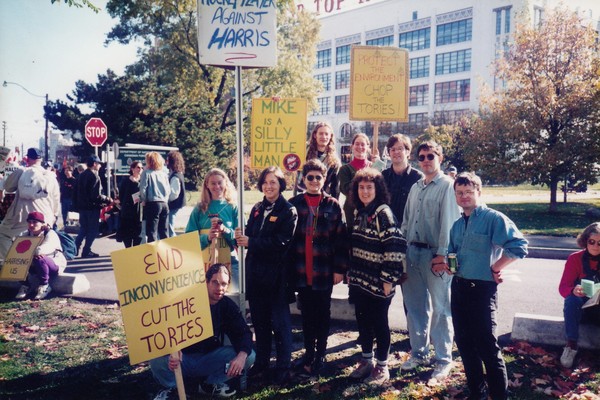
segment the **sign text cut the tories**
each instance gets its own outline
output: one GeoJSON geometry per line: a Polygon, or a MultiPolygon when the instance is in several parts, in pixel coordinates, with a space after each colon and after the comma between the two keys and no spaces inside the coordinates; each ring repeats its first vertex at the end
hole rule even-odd
{"type": "Polygon", "coordinates": [[[111,253],[115,270],[115,274],[130,356],[130,363],[134,364],[179,350],[206,338],[212,335],[212,325],[202,258],[197,233],[192,233],[111,253]]]}

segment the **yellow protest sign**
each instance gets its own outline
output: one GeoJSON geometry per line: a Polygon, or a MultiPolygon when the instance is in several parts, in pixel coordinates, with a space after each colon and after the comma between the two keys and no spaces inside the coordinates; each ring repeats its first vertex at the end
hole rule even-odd
{"type": "Polygon", "coordinates": [[[278,166],[287,171],[296,171],[305,159],[306,153],[307,100],[303,99],[292,98],[286,99],[256,98],[252,100],[251,153],[251,168],[263,169],[269,166],[278,166]]]}
{"type": "Polygon", "coordinates": [[[24,237],[17,237],[9,250],[0,271],[0,280],[15,281],[25,281],[27,277],[34,255],[35,251],[44,238],[43,236],[37,237],[22,236],[24,237]]]}
{"type": "Polygon", "coordinates": [[[113,252],[111,254],[131,364],[137,363],[172,353],[213,335],[213,330],[203,261],[197,231],[187,234],[113,252]]]}
{"type": "Polygon", "coordinates": [[[408,121],[408,52],[404,49],[389,47],[367,46],[353,46],[351,52],[350,106],[349,113],[350,120],[373,121],[395,121],[404,122],[408,121]]]}

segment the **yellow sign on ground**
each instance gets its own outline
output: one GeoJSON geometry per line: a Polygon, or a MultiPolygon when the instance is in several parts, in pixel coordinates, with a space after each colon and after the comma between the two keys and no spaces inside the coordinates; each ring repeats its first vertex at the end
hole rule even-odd
{"type": "Polygon", "coordinates": [[[130,361],[132,365],[180,350],[213,335],[213,330],[203,261],[197,231],[182,235],[113,252],[111,254],[129,353],[130,361]]]}
{"type": "Polygon", "coordinates": [[[25,281],[36,250],[39,244],[43,241],[44,237],[35,237],[23,236],[15,239],[8,253],[0,270],[0,280],[15,281],[25,281]]]}
{"type": "Polygon", "coordinates": [[[292,98],[286,99],[256,98],[252,101],[251,152],[251,168],[262,169],[271,166],[278,166],[287,171],[294,171],[299,169],[306,155],[307,100],[303,99],[292,98]]]}
{"type": "Polygon", "coordinates": [[[393,121],[404,122],[408,121],[408,50],[391,47],[365,46],[353,46],[351,56],[350,103],[349,116],[350,120],[371,121],[393,121]]]}

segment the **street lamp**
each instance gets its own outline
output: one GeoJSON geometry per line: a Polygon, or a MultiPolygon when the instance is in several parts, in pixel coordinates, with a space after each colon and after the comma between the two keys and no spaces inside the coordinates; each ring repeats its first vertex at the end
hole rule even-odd
{"type": "MultiPolygon", "coordinates": [[[[48,161],[48,128],[49,124],[48,117],[45,109],[44,111],[45,124],[44,139],[44,150],[45,160],[48,161]]],[[[45,96],[37,95],[31,92],[26,88],[20,84],[15,82],[11,82],[3,81],[3,87],[8,87],[6,86],[10,84],[15,85],[21,88],[26,92],[32,96],[45,99],[45,106],[48,107],[48,95],[46,92],[45,96]]]]}

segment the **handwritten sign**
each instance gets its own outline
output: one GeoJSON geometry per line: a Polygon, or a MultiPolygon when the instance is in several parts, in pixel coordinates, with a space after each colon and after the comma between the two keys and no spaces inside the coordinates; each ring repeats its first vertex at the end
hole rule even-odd
{"type": "Polygon", "coordinates": [[[199,60],[201,64],[208,65],[258,67],[274,67],[277,63],[276,16],[277,9],[275,0],[197,0],[198,16],[198,30],[199,60]]]}
{"type": "Polygon", "coordinates": [[[292,98],[275,100],[267,98],[255,98],[252,103],[251,150],[251,168],[262,169],[269,166],[278,166],[287,171],[294,171],[298,169],[305,158],[306,150],[307,100],[292,98]]]}
{"type": "Polygon", "coordinates": [[[389,121],[408,122],[408,52],[404,49],[389,47],[367,46],[352,46],[351,63],[350,102],[349,116],[350,120],[373,121],[389,121]]]}
{"type": "Polygon", "coordinates": [[[336,14],[347,11],[354,10],[360,7],[365,7],[384,0],[295,0],[296,6],[298,10],[303,10],[316,13],[320,17],[335,15],[336,14]]]}
{"type": "Polygon", "coordinates": [[[0,270],[0,280],[15,281],[25,281],[36,250],[39,244],[43,241],[44,237],[35,237],[23,236],[15,239],[4,261],[4,263],[0,270]]]}
{"type": "Polygon", "coordinates": [[[126,249],[113,252],[111,254],[131,364],[135,364],[180,350],[213,335],[212,323],[208,299],[208,292],[199,241],[197,231],[187,234],[126,249]]]}

